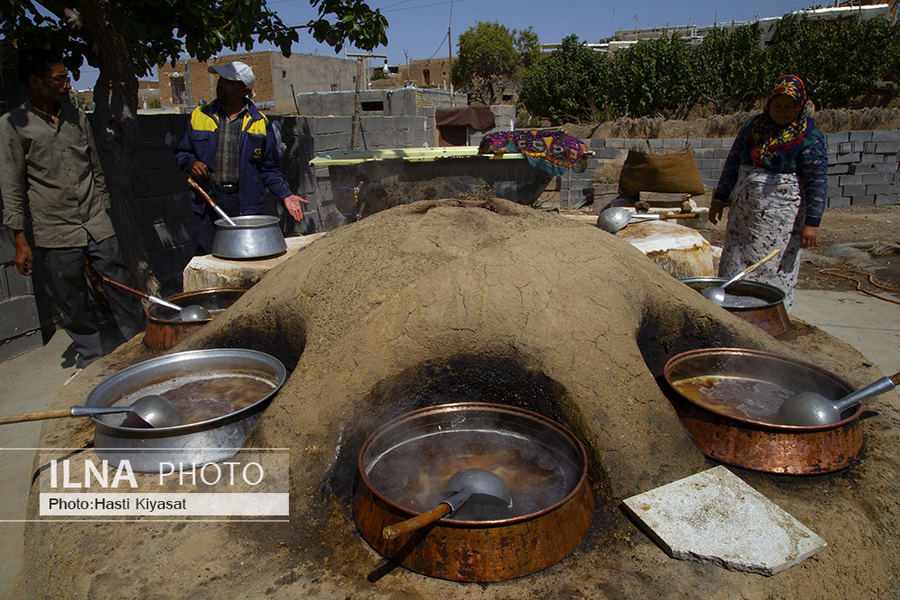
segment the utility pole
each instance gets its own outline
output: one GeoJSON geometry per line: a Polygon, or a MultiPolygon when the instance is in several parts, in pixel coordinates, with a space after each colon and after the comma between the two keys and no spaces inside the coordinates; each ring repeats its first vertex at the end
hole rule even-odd
{"type": "Polygon", "coordinates": [[[453,83],[452,80],[452,42],[451,29],[448,24],[448,39],[449,61],[449,70],[448,75],[450,95],[450,103],[451,109],[454,105],[453,83]]]}
{"type": "Polygon", "coordinates": [[[355,107],[352,121],[351,150],[357,150],[361,115],[361,109],[360,90],[363,68],[362,70],[363,59],[368,58],[387,58],[387,55],[373,54],[356,54],[346,53],[345,55],[349,57],[353,57],[357,58],[357,70],[355,90],[355,107]]]}

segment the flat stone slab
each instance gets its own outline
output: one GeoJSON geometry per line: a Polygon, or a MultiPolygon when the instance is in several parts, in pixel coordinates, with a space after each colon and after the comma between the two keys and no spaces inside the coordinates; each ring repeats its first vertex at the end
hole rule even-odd
{"type": "Polygon", "coordinates": [[[627,509],[672,558],[719,565],[729,570],[773,575],[801,562],[826,547],[825,541],[722,465],[624,500],[627,509]]]}

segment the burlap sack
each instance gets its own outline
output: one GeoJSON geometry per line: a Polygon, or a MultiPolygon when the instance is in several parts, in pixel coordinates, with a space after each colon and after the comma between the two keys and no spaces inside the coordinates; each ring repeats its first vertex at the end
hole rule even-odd
{"type": "Polygon", "coordinates": [[[693,195],[702,195],[705,191],[702,179],[691,148],[687,148],[681,151],[669,154],[648,154],[630,149],[622,169],[619,181],[619,192],[621,196],[635,200],[639,200],[639,192],[682,193],[693,195]]]}

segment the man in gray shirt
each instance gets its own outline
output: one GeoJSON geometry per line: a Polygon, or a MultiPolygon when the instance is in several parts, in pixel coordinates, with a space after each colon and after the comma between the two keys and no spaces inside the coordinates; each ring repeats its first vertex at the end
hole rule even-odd
{"type": "MultiPolygon", "coordinates": [[[[121,282],[130,282],[130,274],[121,257],[114,230],[107,212],[110,202],[89,124],[84,114],[68,101],[69,76],[60,54],[40,49],[21,51],[17,73],[28,89],[28,101],[0,117],[0,191],[3,201],[3,222],[13,230],[16,244],[15,264],[22,275],[31,275],[33,255],[25,236],[26,210],[30,209],[35,244],[49,269],[63,318],[63,327],[71,338],[77,354],[76,367],[83,368],[104,354],[101,333],[88,304],[89,289],[85,273],[85,259],[99,275],[121,282]]],[[[136,297],[113,288],[106,293],[117,325],[126,341],[143,330],[143,308],[136,297]]]]}

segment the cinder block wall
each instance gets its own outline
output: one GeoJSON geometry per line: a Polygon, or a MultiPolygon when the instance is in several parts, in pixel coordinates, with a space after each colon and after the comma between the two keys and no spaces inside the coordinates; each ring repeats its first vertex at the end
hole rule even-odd
{"type": "MultiPolygon", "coordinates": [[[[900,174],[897,167],[900,162],[900,130],[876,130],[872,131],[849,131],[826,134],[829,161],[828,207],[897,204],[900,193],[900,174]]],[[[643,140],[605,138],[584,141],[595,153],[584,173],[567,172],[561,179],[560,196],[562,208],[575,207],[578,202],[590,194],[594,171],[605,161],[625,159],[629,149],[677,151],[689,146],[693,149],[694,156],[705,185],[714,188],[733,142],[733,138],[703,138],[697,139],[675,138],[643,140]]]]}

